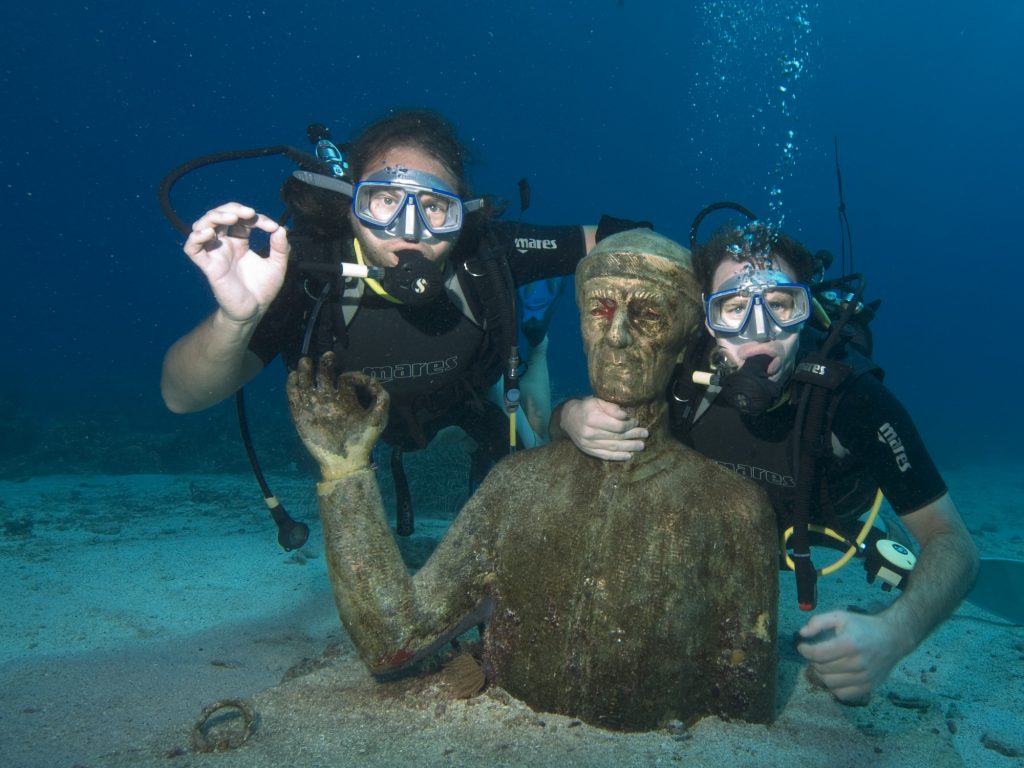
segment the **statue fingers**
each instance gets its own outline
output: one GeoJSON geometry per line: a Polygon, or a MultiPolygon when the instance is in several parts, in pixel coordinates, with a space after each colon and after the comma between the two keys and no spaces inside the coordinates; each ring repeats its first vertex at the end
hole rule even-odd
{"type": "Polygon", "coordinates": [[[303,356],[298,362],[296,370],[291,373],[288,378],[289,387],[294,386],[300,389],[310,389],[313,385],[314,360],[308,356],[303,356]]]}
{"type": "Polygon", "coordinates": [[[335,375],[334,368],[335,356],[333,351],[326,352],[319,360],[316,369],[316,389],[323,391],[331,391],[335,389],[335,375]]]}
{"type": "Polygon", "coordinates": [[[383,427],[387,419],[389,400],[389,396],[379,380],[360,372],[348,372],[341,375],[338,380],[339,391],[344,388],[348,391],[352,407],[359,410],[368,426],[375,427],[383,427]]]}
{"type": "Polygon", "coordinates": [[[308,409],[310,396],[313,386],[313,360],[308,357],[302,357],[299,361],[296,369],[289,373],[286,383],[286,395],[294,419],[298,426],[303,415],[308,409]]]}

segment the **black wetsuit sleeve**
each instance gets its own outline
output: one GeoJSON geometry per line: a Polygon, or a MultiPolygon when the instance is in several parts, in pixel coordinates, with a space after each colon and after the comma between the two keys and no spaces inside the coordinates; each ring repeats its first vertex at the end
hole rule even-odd
{"type": "Polygon", "coordinates": [[[498,221],[491,224],[494,233],[501,247],[507,249],[510,267],[515,283],[519,286],[547,278],[572,275],[578,263],[586,254],[586,243],[583,228],[578,225],[556,226],[545,226],[507,221],[498,221]]]}
{"type": "Polygon", "coordinates": [[[832,431],[842,445],[862,461],[894,510],[901,515],[916,511],[946,494],[947,488],[919,433],[907,411],[891,392],[873,375],[861,375],[849,385],[839,404],[832,422],[832,431]]]}

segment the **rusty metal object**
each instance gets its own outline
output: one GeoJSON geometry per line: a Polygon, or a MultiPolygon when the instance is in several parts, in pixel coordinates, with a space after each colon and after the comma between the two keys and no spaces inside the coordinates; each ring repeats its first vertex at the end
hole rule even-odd
{"type": "Polygon", "coordinates": [[[211,704],[203,709],[192,730],[191,742],[193,751],[205,753],[225,751],[236,749],[243,745],[255,732],[257,716],[255,711],[250,704],[240,699],[222,699],[211,704]],[[226,717],[226,711],[235,710],[241,715],[241,730],[233,723],[211,721],[216,714],[222,713],[222,717],[226,717]]]}

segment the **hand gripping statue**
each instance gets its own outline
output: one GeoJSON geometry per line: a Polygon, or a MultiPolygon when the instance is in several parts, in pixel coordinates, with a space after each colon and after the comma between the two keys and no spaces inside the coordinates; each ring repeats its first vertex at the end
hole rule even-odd
{"type": "Polygon", "coordinates": [[[323,471],[318,493],[330,577],[339,614],[360,655],[375,675],[410,667],[474,625],[484,623],[482,659],[492,681],[536,709],[570,715],[602,727],[629,730],[653,729],[673,719],[692,722],[707,714],[765,723],[773,718],[776,669],[777,551],[773,510],[758,489],[672,439],[667,425],[665,394],[671,372],[703,315],[688,250],[648,230],[634,230],[606,238],[578,265],[576,291],[592,389],[598,397],[619,404],[650,431],[645,450],[626,462],[607,462],[587,456],[567,440],[512,455],[496,467],[465,506],[427,563],[412,577],[407,572],[386,521],[369,455],[386,422],[387,394],[375,380],[354,372],[335,377],[330,353],[322,358],[316,371],[308,358],[288,378],[288,396],[298,431],[323,471]]]}

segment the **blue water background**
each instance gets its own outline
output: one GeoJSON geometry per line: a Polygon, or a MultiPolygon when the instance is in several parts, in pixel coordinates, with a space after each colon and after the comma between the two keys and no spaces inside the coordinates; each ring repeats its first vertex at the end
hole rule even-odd
{"type": "MultiPolygon", "coordinates": [[[[157,388],[163,351],[213,307],[210,292],[157,207],[156,188],[169,168],[204,153],[280,144],[304,147],[306,124],[323,121],[340,140],[394,106],[432,106],[451,117],[477,156],[471,171],[474,187],[515,200],[517,179],[527,176],[534,192],[527,219],[540,223],[595,222],[601,212],[653,221],[661,232],[684,241],[694,214],[706,203],[730,198],[777,219],[811,248],[840,251],[833,138],[838,137],[857,268],[869,276],[868,297],[884,299],[875,327],[877,357],[943,465],[1019,451],[1020,212],[1024,157],[1020,150],[1024,16],[1022,3],[826,2],[614,2],[412,3],[298,2],[134,4],[118,2],[4,4],[2,81],[3,345],[0,407],[3,459],[62,434],[69,452],[182,430],[223,439],[231,408],[180,418],[165,412],[157,388]]],[[[177,187],[174,201],[186,220],[225,200],[242,200],[276,216],[280,181],[291,166],[274,158],[197,171],[177,187]]],[[[573,310],[563,298],[552,331],[552,374],[560,395],[587,390],[573,310]]],[[[283,370],[277,363],[253,391],[259,429],[280,428],[281,441],[290,439],[281,392],[283,370]]],[[[144,447],[104,468],[129,472],[154,468],[144,447]]],[[[172,468],[202,470],[206,457],[183,455],[172,468]]]]}

